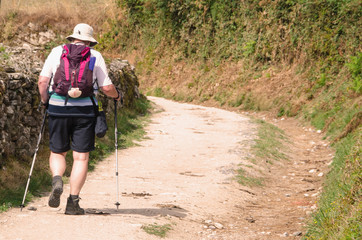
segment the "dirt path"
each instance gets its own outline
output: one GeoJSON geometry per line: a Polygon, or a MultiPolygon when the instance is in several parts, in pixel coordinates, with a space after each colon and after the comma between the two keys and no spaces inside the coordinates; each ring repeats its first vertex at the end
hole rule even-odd
{"type": "Polygon", "coordinates": [[[68,239],[159,239],[159,237],[147,234],[141,227],[148,224],[170,224],[172,229],[165,239],[294,239],[293,233],[301,231],[305,216],[313,208],[321,183],[320,173],[325,170],[325,162],[331,159],[329,150],[323,141],[313,142],[309,139],[320,139],[319,135],[301,127],[295,127],[295,122],[280,121],[284,127],[290,126],[296,134],[297,144],[291,144],[291,161],[274,165],[266,173],[267,183],[265,187],[252,189],[237,184],[233,178],[236,170],[241,162],[245,163],[250,155],[249,148],[255,136],[256,127],[247,116],[218,109],[178,103],[158,98],[150,98],[162,111],[153,115],[151,124],[147,128],[148,139],[140,143],[141,146],[119,151],[120,210],[116,211],[115,159],[114,155],[100,163],[95,171],[90,173],[81,195],[81,205],[87,212],[96,213],[83,216],[67,216],[63,214],[70,185],[65,185],[60,208],[52,209],[47,206],[48,195],[34,201],[22,212],[18,209],[13,209],[0,215],[0,240],[68,239]],[[29,210],[30,206],[37,208],[36,212],[29,210]],[[315,159],[320,159],[316,164],[315,159]]]}

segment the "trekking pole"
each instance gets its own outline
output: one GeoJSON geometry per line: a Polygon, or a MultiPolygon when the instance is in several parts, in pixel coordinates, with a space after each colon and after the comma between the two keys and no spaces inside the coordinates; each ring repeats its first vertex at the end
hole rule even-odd
{"type": "Polygon", "coordinates": [[[120,207],[119,198],[119,191],[118,174],[118,136],[117,121],[117,100],[114,100],[114,112],[115,130],[115,146],[116,164],[116,190],[117,198],[116,196],[117,202],[115,204],[118,211],[119,205],[120,207]]]}
{"type": "Polygon", "coordinates": [[[38,138],[37,144],[35,150],[35,151],[32,162],[30,171],[27,182],[22,203],[20,206],[22,212],[23,207],[25,207],[25,205],[24,205],[28,189],[31,177],[35,162],[37,154],[41,140],[42,135],[44,128],[47,115],[46,109],[43,118],[40,132],[38,138]]]}

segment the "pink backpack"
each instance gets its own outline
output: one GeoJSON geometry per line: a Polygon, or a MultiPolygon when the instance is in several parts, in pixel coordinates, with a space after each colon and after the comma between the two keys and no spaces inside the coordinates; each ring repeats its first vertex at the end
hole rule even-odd
{"type": "Polygon", "coordinates": [[[63,46],[63,52],[60,60],[60,64],[54,76],[54,83],[52,87],[54,92],[62,96],[67,96],[65,104],[67,103],[69,97],[73,98],[84,97],[89,97],[93,96],[93,71],[95,60],[94,56],[91,59],[90,48],[84,45],[67,44],[63,46]]]}

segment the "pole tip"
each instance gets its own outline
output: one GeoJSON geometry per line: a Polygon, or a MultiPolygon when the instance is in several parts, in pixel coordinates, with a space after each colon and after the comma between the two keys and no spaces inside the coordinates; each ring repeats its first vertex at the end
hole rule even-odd
{"type": "Polygon", "coordinates": [[[120,205],[119,201],[118,203],[117,201],[115,204],[117,208],[117,211],[120,205]]]}

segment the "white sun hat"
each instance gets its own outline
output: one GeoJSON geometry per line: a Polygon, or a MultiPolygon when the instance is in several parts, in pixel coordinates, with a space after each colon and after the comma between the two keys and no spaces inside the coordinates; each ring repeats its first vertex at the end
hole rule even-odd
{"type": "Polygon", "coordinates": [[[76,25],[73,31],[73,34],[65,38],[71,41],[74,39],[78,39],[84,41],[89,41],[91,47],[95,46],[98,42],[93,38],[93,28],[87,24],[83,23],[79,23],[81,24],[76,25]]]}

